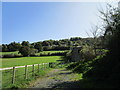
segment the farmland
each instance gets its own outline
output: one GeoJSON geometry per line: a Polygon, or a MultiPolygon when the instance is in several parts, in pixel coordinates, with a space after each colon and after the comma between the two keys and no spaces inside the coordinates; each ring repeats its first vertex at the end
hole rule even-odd
{"type": "MultiPolygon", "coordinates": [[[[41,57],[28,57],[12,58],[2,58],[2,68],[11,67],[18,66],[22,66],[36,64],[46,63],[53,62],[58,62],[56,61],[61,59],[61,56],[43,56],[41,57]]],[[[35,77],[32,76],[32,67],[28,67],[28,73],[29,71],[28,76],[29,77],[26,81],[24,78],[24,69],[26,68],[20,68],[16,69],[16,80],[15,84],[14,84],[10,83],[12,82],[12,77],[11,79],[12,75],[12,70],[8,70],[2,71],[2,84],[3,86],[1,87],[5,88],[9,88],[14,86],[15,85],[15,87],[26,87],[26,85],[35,80],[35,77]]],[[[37,70],[37,66],[35,66],[35,72],[36,74],[34,75],[40,76],[44,76],[46,72],[49,72],[47,71],[51,69],[49,68],[44,71],[43,70],[41,65],[40,67],[40,71],[38,74],[37,70]]],[[[59,51],[44,51],[41,53],[54,53],[59,51]]],[[[2,54],[10,54],[10,52],[5,52],[2,54]]],[[[13,52],[12,53],[16,54],[19,52],[13,52]]],[[[64,51],[60,51],[58,52],[62,52],[64,51]]]]}
{"type": "Polygon", "coordinates": [[[14,51],[16,52],[0,52],[0,55],[12,54],[18,54],[18,51],[14,51]]]}
{"type": "Polygon", "coordinates": [[[42,63],[55,62],[57,61],[55,60],[59,60],[62,58],[59,56],[47,56],[43,57],[28,57],[14,58],[3,58],[2,61],[2,66],[3,68],[8,67],[19,66],[28,65],[42,63]]]}
{"type": "MultiPolygon", "coordinates": [[[[42,54],[55,53],[60,52],[64,52],[64,50],[60,50],[62,51],[43,51],[38,53],[36,53],[36,55],[40,55],[40,53],[42,54]]],[[[16,52],[0,52],[0,55],[13,54],[21,54],[17,52],[19,51],[14,51],[16,52]]]]}

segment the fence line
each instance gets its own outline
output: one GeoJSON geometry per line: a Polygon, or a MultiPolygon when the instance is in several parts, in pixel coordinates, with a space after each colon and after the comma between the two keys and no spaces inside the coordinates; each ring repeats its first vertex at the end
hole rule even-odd
{"type": "MultiPolygon", "coordinates": [[[[39,72],[44,70],[50,67],[51,68],[55,68],[57,66],[62,66],[60,64],[58,65],[59,64],[55,62],[51,62],[49,63],[45,63],[37,64],[29,65],[21,66],[17,67],[19,66],[13,67],[11,68],[13,69],[8,70],[9,72],[10,70],[11,74],[9,80],[11,82],[8,82],[12,84],[16,84],[20,81],[18,80],[30,80],[28,79],[33,78],[40,75],[40,73],[39,72]],[[24,67],[23,69],[18,69],[16,68],[21,68],[24,67]]],[[[6,70],[3,70],[6,72],[8,71],[6,70]]]]}
{"type": "Polygon", "coordinates": [[[27,79],[27,64],[25,67],[25,79],[27,79]]]}
{"type": "Polygon", "coordinates": [[[15,82],[15,67],[13,67],[13,71],[12,78],[12,84],[16,83],[15,82]]]}
{"type": "MultiPolygon", "coordinates": [[[[13,69],[13,67],[9,67],[5,68],[0,68],[0,71],[5,70],[13,69]]],[[[24,66],[16,66],[16,68],[22,68],[26,66],[24,66]]],[[[41,64],[38,65],[47,64],[49,63],[47,63],[43,63],[41,64]]],[[[33,65],[27,65],[28,67],[33,65]]],[[[34,64],[35,66],[39,64],[34,64]]]]}
{"type": "MultiPolygon", "coordinates": [[[[41,64],[26,65],[24,66],[25,68],[25,72],[24,73],[25,77],[23,78],[27,79],[28,77],[27,78],[28,74],[28,67],[31,66],[32,66],[32,76],[36,75],[35,74],[35,66],[39,65],[38,66],[38,72],[40,72],[40,65],[43,66],[41,67],[45,69],[43,69],[44,71],[47,67],[45,65],[50,63],[43,63],[41,64]]],[[[12,70],[13,68],[12,77],[12,84],[16,83],[15,82],[16,77],[17,79],[16,74],[16,68],[19,68],[17,67],[13,67],[12,70]]],[[[22,65],[20,68],[23,67],[22,65]]]]}

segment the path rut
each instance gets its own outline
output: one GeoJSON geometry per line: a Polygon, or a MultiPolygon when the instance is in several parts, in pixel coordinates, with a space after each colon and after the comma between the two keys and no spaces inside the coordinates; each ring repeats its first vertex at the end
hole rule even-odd
{"type": "Polygon", "coordinates": [[[63,88],[61,87],[68,88],[74,88],[79,87],[78,83],[77,83],[74,85],[73,86],[71,82],[76,82],[76,79],[74,78],[78,77],[75,73],[71,73],[73,72],[65,69],[54,69],[51,71],[43,78],[38,79],[31,87],[32,88],[63,88]],[[63,86],[62,83],[65,83],[63,86]],[[68,83],[70,84],[65,84],[68,83]]]}

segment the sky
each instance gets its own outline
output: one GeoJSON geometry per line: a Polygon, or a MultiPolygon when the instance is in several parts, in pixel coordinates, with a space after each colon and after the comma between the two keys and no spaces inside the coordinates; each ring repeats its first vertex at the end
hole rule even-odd
{"type": "Polygon", "coordinates": [[[28,41],[32,43],[33,42],[41,41],[46,40],[51,40],[49,39],[55,40],[64,39],[72,37],[87,37],[89,36],[85,33],[87,32],[90,33],[91,26],[93,26],[101,23],[101,21],[99,17],[97,16],[100,16],[98,9],[105,8],[106,3],[104,2],[3,2],[2,5],[2,43],[6,44],[10,43],[14,41],[17,42],[28,41]]]}

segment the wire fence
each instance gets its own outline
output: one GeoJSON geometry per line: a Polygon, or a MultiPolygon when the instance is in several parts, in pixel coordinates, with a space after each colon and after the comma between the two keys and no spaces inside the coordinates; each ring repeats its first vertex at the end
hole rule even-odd
{"type": "Polygon", "coordinates": [[[23,67],[22,68],[14,67],[11,69],[7,70],[3,70],[2,73],[2,86],[3,88],[8,87],[9,88],[11,84],[22,84],[23,83],[24,84],[26,82],[31,81],[31,80],[36,78],[37,77],[38,77],[43,74],[46,69],[52,67],[51,63],[43,63],[41,64],[36,64],[30,65],[26,65],[23,67]]]}

